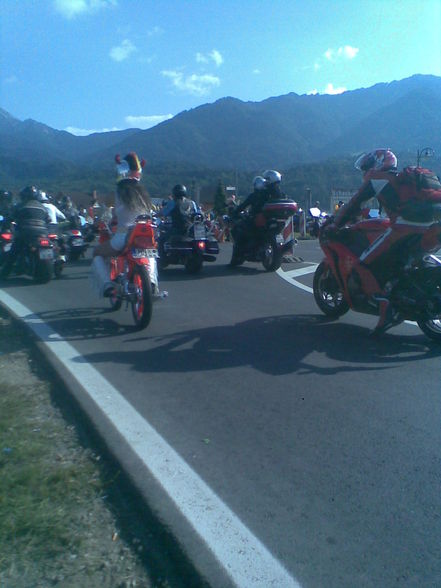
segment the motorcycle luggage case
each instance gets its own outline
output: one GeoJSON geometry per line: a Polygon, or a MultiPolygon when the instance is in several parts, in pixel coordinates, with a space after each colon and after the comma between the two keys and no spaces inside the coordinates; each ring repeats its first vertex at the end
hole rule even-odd
{"type": "Polygon", "coordinates": [[[271,200],[265,203],[262,210],[263,214],[267,217],[282,219],[286,219],[293,215],[297,212],[298,208],[297,203],[292,200],[288,199],[282,199],[278,200],[271,200]]]}

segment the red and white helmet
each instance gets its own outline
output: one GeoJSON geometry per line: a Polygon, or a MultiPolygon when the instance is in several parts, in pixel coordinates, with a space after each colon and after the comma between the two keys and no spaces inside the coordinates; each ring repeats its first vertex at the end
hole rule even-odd
{"type": "Polygon", "coordinates": [[[386,171],[397,169],[397,158],[391,150],[387,148],[381,148],[368,153],[364,153],[358,158],[354,164],[355,168],[365,173],[369,170],[386,171]]]}

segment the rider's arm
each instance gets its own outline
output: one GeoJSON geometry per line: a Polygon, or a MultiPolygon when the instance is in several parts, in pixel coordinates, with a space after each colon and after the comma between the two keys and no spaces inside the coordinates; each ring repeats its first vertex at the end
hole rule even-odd
{"type": "Polygon", "coordinates": [[[244,202],[237,206],[234,211],[236,215],[237,215],[244,210],[249,206],[252,204],[252,200],[254,195],[254,193],[251,193],[244,201],[244,202]]]}
{"type": "Polygon", "coordinates": [[[174,200],[170,200],[170,201],[162,210],[158,211],[157,215],[162,217],[163,216],[169,216],[175,207],[176,204],[174,200]]]}
{"type": "Polygon", "coordinates": [[[59,220],[66,220],[66,217],[63,212],[62,212],[55,206],[54,206],[56,217],[59,220]]]}
{"type": "Polygon", "coordinates": [[[375,192],[369,179],[365,179],[361,187],[348,203],[341,207],[337,212],[334,219],[335,226],[340,227],[344,225],[348,220],[359,212],[363,203],[364,202],[375,196],[375,192]]]}

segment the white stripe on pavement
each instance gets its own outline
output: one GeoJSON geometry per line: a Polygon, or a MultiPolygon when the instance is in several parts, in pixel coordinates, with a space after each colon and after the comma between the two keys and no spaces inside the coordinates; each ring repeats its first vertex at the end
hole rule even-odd
{"type": "Polygon", "coordinates": [[[302,588],[284,567],[199,476],[113,386],[93,367],[85,361],[81,363],[82,357],[75,348],[65,341],[37,315],[6,293],[0,290],[0,301],[27,324],[52,353],[61,361],[70,373],[81,385],[135,452],[213,554],[237,588],[302,588]]]}

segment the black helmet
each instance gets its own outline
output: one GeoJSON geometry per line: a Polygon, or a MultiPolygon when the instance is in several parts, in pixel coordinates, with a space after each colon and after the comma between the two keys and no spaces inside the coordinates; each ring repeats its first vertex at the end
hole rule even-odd
{"type": "Polygon", "coordinates": [[[27,187],[23,189],[20,193],[20,197],[23,202],[25,202],[31,199],[38,199],[39,193],[35,186],[27,186],[27,187]]]}
{"type": "Polygon", "coordinates": [[[173,187],[172,194],[174,198],[179,199],[185,198],[187,194],[187,190],[185,186],[186,185],[178,184],[173,187]]]}

